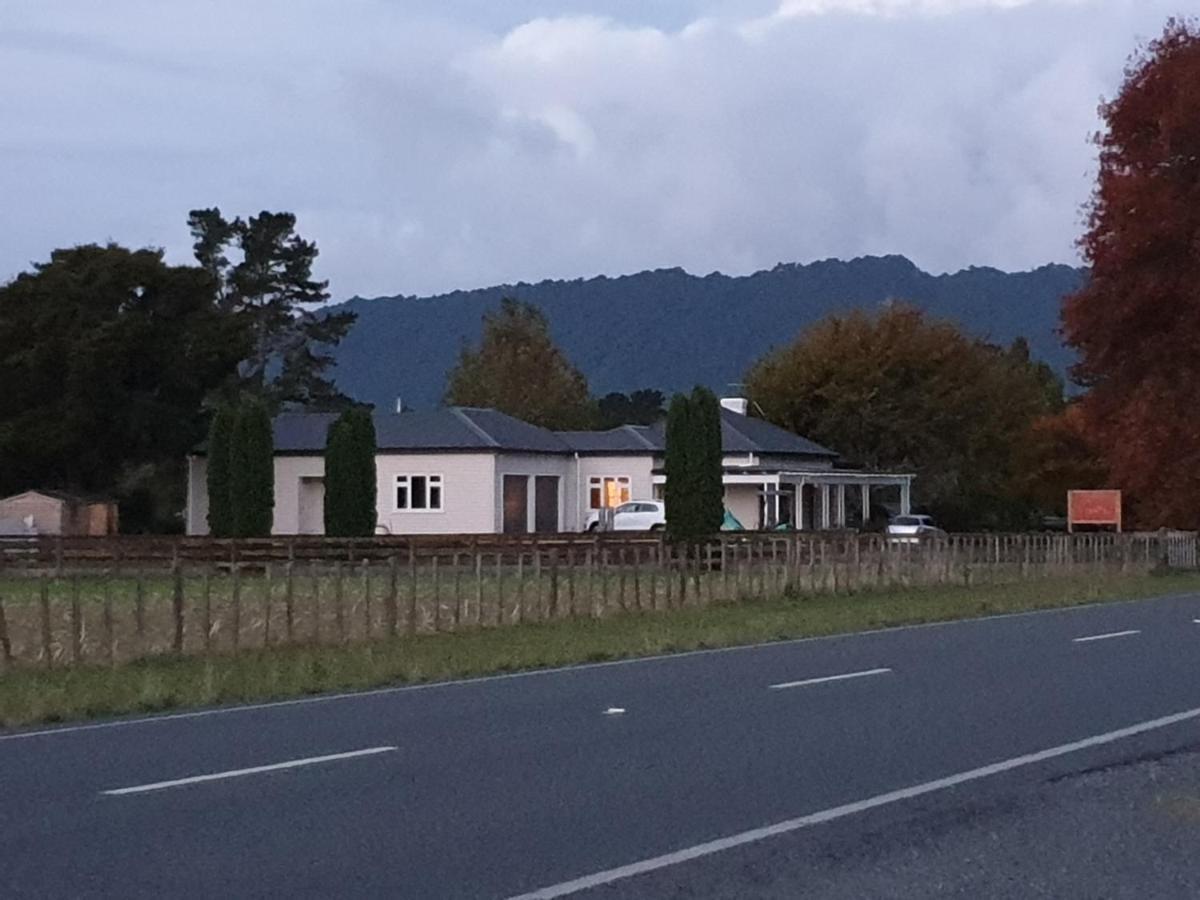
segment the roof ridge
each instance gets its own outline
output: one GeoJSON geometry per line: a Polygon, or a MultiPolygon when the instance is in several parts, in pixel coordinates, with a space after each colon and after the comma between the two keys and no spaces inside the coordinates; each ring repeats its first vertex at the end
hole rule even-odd
{"type": "Polygon", "coordinates": [[[638,426],[630,424],[626,424],[619,427],[635,436],[642,444],[646,448],[652,450],[657,450],[656,446],[643,435],[639,430],[648,426],[638,426]]]}
{"type": "Polygon", "coordinates": [[[500,444],[493,436],[469,417],[465,409],[461,407],[453,406],[448,408],[454,414],[473,432],[485,442],[490,447],[498,448],[500,444]]]}

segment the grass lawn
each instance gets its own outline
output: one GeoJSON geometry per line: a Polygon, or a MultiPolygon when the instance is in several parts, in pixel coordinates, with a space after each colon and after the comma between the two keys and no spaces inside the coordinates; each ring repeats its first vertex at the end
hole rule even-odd
{"type": "Polygon", "coordinates": [[[10,727],[112,715],[285,698],[309,694],[430,681],[810,636],[820,636],[886,627],[1185,592],[1200,591],[1200,573],[1159,576],[1047,579],[1004,585],[902,589],[838,595],[804,596],[657,612],[630,613],[603,619],[567,619],[451,634],[430,634],[338,647],[285,646],[243,651],[237,655],[154,657],[112,667],[88,665],[52,670],[17,668],[0,675],[0,725],[10,727]]]}

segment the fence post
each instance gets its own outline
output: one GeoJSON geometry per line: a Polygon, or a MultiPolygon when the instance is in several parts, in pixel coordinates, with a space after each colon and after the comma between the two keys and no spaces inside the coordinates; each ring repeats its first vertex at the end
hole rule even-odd
{"type": "Polygon", "coordinates": [[[80,663],[82,655],[82,621],[79,590],[79,576],[76,574],[71,577],[70,615],[72,664],[73,663],[80,663]]]}
{"type": "Polygon", "coordinates": [[[8,626],[4,606],[3,597],[0,595],[0,663],[2,663],[5,670],[9,669],[12,664],[12,652],[8,626]]]}
{"type": "Polygon", "coordinates": [[[285,565],[285,587],[284,604],[285,620],[284,624],[285,630],[285,644],[291,644],[293,639],[294,611],[294,546],[289,542],[289,558],[285,565]]]}
{"type": "MultiPolygon", "coordinates": [[[[172,600],[174,628],[173,643],[174,653],[181,654],[183,650],[184,630],[184,589],[182,568],[176,556],[173,565],[173,595],[172,600]]],[[[176,546],[176,554],[179,552],[176,546]]]]}
{"type": "Polygon", "coordinates": [[[346,636],[343,605],[344,601],[343,561],[339,558],[334,565],[334,577],[335,623],[337,640],[339,644],[345,644],[346,636]]]}
{"type": "Polygon", "coordinates": [[[206,567],[202,575],[202,606],[203,648],[206,655],[211,649],[212,625],[211,596],[211,571],[206,567]]]}
{"type": "Polygon", "coordinates": [[[240,563],[235,560],[231,565],[231,634],[232,648],[235,653],[238,651],[240,643],[241,601],[240,563]]]}
{"type": "Polygon", "coordinates": [[[272,563],[266,562],[264,570],[264,578],[263,591],[264,601],[263,605],[264,609],[264,625],[263,648],[269,647],[270,643],[270,621],[273,590],[272,563]]]}
{"type": "Polygon", "coordinates": [[[384,629],[389,637],[396,637],[397,605],[400,574],[397,570],[396,559],[396,554],[392,553],[388,558],[388,603],[384,608],[384,629]]]}
{"type": "Polygon", "coordinates": [[[145,625],[144,576],[143,570],[137,569],[134,574],[135,582],[135,624],[138,655],[146,654],[145,625]]]}
{"type": "Polygon", "coordinates": [[[472,552],[474,557],[475,579],[475,592],[476,612],[475,617],[476,625],[481,628],[483,627],[483,612],[482,608],[483,600],[483,556],[478,547],[477,542],[473,542],[472,552]]]}
{"type": "Polygon", "coordinates": [[[113,615],[112,582],[111,571],[104,576],[102,604],[102,639],[104,643],[106,659],[110,666],[116,665],[116,654],[113,615]]]}
{"type": "Polygon", "coordinates": [[[459,552],[456,550],[453,554],[452,562],[454,574],[453,579],[453,601],[451,621],[453,631],[458,631],[461,622],[464,618],[464,607],[461,589],[461,565],[459,552]]]}
{"type": "Polygon", "coordinates": [[[439,555],[436,548],[432,554],[431,563],[431,575],[433,602],[433,630],[435,634],[441,630],[441,602],[439,572],[439,555]]]}
{"type": "Polygon", "coordinates": [[[51,668],[53,664],[53,656],[51,614],[49,592],[49,577],[41,575],[39,585],[39,601],[41,617],[41,630],[43,657],[47,668],[51,668]]]}
{"type": "Polygon", "coordinates": [[[498,550],[495,553],[496,597],[496,606],[495,625],[498,627],[502,625],[504,617],[503,612],[503,559],[502,552],[498,550]]]}
{"type": "Polygon", "coordinates": [[[549,619],[557,619],[559,615],[558,570],[558,552],[557,548],[550,549],[550,582],[549,619]]]}
{"type": "Polygon", "coordinates": [[[406,624],[407,631],[410,636],[416,634],[417,630],[418,600],[419,587],[415,545],[410,539],[409,544],[409,580],[410,584],[409,599],[409,606],[406,624]]]}

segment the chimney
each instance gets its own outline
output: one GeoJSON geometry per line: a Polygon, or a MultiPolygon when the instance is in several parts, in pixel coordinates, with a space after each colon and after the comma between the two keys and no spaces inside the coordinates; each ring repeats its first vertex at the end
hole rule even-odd
{"type": "Polygon", "coordinates": [[[729,397],[720,399],[720,405],[722,408],[744,416],[748,414],[748,399],[741,397],[729,397]]]}

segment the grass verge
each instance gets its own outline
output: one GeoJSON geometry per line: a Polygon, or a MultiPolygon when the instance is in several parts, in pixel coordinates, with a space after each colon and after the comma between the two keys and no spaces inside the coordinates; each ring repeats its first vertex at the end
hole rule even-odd
{"type": "Polygon", "coordinates": [[[1005,585],[887,590],[835,596],[797,596],[768,601],[619,616],[601,620],[563,620],[456,634],[434,634],[340,647],[291,646],[244,652],[236,656],[150,658],[112,668],[88,666],[57,670],[16,669],[0,676],[0,725],[11,727],[113,715],[286,698],[326,692],[356,690],[392,684],[414,683],[793,638],[838,634],[873,629],[1200,590],[1200,574],[1175,574],[1163,576],[1051,579],[1005,585]]]}

